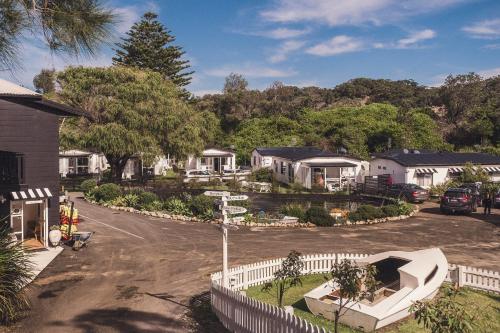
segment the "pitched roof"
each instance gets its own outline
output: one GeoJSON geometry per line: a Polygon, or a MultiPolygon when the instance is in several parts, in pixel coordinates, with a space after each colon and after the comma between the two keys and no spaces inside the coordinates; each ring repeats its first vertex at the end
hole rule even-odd
{"type": "Polygon", "coordinates": [[[258,147],[254,149],[262,156],[273,156],[291,160],[294,161],[317,157],[345,157],[354,158],[347,155],[338,154],[327,151],[322,150],[318,148],[309,146],[303,147],[258,147]]]}
{"type": "Polygon", "coordinates": [[[0,96],[11,96],[30,97],[34,97],[41,96],[40,94],[31,90],[3,79],[0,79],[0,96]]]}
{"type": "Polygon", "coordinates": [[[374,158],[379,158],[388,159],[396,162],[401,165],[406,166],[461,166],[469,162],[474,164],[485,165],[500,165],[500,156],[483,153],[470,153],[448,152],[441,152],[429,150],[393,150],[383,153],[374,154],[374,158]]]}
{"type": "Polygon", "coordinates": [[[6,100],[38,109],[46,112],[50,112],[62,116],[87,116],[83,111],[60,103],[45,99],[44,100],[42,95],[36,92],[3,79],[0,79],[0,99],[6,100]]]}

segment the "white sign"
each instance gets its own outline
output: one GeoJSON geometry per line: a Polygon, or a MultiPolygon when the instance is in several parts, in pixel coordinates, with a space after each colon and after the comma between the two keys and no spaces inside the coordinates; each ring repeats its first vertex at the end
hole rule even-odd
{"type": "Polygon", "coordinates": [[[232,196],[228,196],[226,199],[229,201],[236,201],[247,200],[248,198],[248,196],[246,195],[234,195],[232,196]]]}
{"type": "Polygon", "coordinates": [[[243,222],[245,219],[245,217],[243,216],[237,216],[229,219],[229,223],[243,222]]]}
{"type": "Polygon", "coordinates": [[[226,196],[230,196],[230,192],[224,191],[206,191],[205,190],[204,195],[209,196],[213,196],[217,197],[218,196],[222,197],[226,196]]]}
{"type": "Polygon", "coordinates": [[[242,214],[247,212],[247,209],[243,207],[235,206],[227,206],[222,208],[230,214],[242,214]]]}

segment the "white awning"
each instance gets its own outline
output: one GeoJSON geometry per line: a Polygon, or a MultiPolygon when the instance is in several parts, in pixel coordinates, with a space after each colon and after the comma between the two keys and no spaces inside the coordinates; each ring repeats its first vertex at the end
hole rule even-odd
{"type": "Polygon", "coordinates": [[[421,169],[416,169],[415,173],[416,172],[418,174],[430,174],[437,173],[437,170],[433,168],[419,168],[421,169]]]}
{"type": "Polygon", "coordinates": [[[34,189],[30,189],[23,191],[15,191],[11,192],[11,196],[13,200],[30,200],[43,199],[53,197],[53,196],[49,189],[47,188],[36,188],[34,189]]]}

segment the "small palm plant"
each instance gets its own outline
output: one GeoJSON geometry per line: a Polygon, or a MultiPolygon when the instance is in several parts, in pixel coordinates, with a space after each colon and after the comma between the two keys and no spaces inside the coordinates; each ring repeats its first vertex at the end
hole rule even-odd
{"type": "Polygon", "coordinates": [[[270,292],[274,288],[276,288],[276,293],[277,303],[279,307],[283,307],[284,296],[287,290],[298,285],[300,286],[302,285],[301,276],[304,265],[299,252],[292,250],[287,257],[283,261],[280,269],[274,273],[274,280],[265,284],[262,291],[270,292]]]}
{"type": "Polygon", "coordinates": [[[31,280],[32,274],[32,264],[28,254],[23,251],[22,244],[11,237],[10,229],[5,219],[0,220],[0,319],[1,323],[8,324],[17,320],[29,307],[29,302],[24,290],[24,286],[31,280]]]}

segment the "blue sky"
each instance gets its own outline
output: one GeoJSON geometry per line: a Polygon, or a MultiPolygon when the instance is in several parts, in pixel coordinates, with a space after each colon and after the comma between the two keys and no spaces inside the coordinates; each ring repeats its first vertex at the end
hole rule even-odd
{"type": "MultiPolygon", "coordinates": [[[[500,1],[496,0],[272,0],[265,1],[229,0],[174,0],[154,1],[112,0],[106,3],[122,18],[116,32],[116,40],[147,10],[155,10],[160,16],[160,20],[177,36],[177,44],[183,47],[196,73],[188,89],[197,95],[220,92],[226,75],[232,72],[242,73],[248,80],[252,89],[264,89],[277,80],[292,85],[331,87],[355,77],[399,79],[413,79],[424,85],[439,85],[447,75],[475,71],[486,77],[500,74],[500,1]]],[[[97,57],[92,59],[76,59],[51,55],[39,41],[27,38],[23,45],[23,69],[16,72],[13,77],[3,72],[0,76],[31,87],[33,76],[43,68],[53,67],[61,69],[70,64],[97,66],[110,65],[113,52],[110,46],[105,47],[97,57]]]]}

